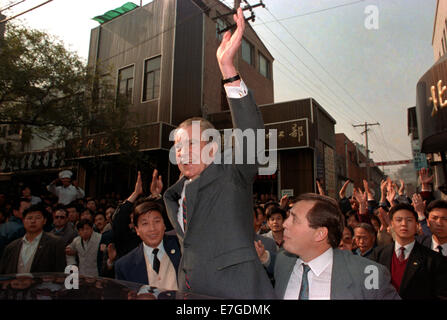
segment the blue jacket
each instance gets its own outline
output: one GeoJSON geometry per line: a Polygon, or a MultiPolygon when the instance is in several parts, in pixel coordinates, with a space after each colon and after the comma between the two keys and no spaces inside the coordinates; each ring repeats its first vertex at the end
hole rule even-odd
{"type": "MultiPolygon", "coordinates": [[[[127,254],[116,261],[115,266],[115,279],[122,280],[146,284],[150,284],[147,275],[147,269],[144,255],[143,242],[138,247],[134,249],[127,254]]],[[[176,271],[176,275],[178,272],[178,268],[181,256],[180,248],[177,237],[165,235],[163,239],[163,245],[166,253],[170,259],[176,271]]]]}

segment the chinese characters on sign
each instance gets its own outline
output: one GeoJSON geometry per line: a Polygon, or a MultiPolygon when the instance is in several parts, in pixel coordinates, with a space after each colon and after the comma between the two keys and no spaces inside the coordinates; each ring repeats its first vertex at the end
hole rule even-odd
{"type": "MultiPolygon", "coordinates": [[[[266,133],[273,129],[277,129],[277,139],[278,137],[277,145],[278,149],[294,148],[299,147],[309,147],[308,138],[308,130],[307,119],[299,119],[290,121],[271,124],[265,124],[266,133]]],[[[266,134],[266,139],[268,139],[268,134],[266,134]]]]}
{"type": "Polygon", "coordinates": [[[445,101],[443,96],[447,88],[446,86],[442,86],[442,80],[439,80],[436,87],[435,86],[431,86],[430,90],[431,94],[431,96],[429,99],[430,102],[433,102],[433,108],[431,116],[434,117],[439,110],[439,109],[444,108],[447,106],[447,101],[446,99],[445,101]]]}

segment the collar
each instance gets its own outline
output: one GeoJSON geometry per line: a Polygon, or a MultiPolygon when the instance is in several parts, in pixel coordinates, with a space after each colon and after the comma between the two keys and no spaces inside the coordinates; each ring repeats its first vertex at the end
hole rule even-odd
{"type": "MultiPolygon", "coordinates": [[[[144,253],[148,256],[146,257],[151,257],[152,255],[152,253],[155,248],[153,248],[147,245],[143,242],[143,247],[144,253]]],[[[165,252],[163,244],[163,240],[162,240],[157,247],[159,250],[158,254],[157,252],[157,257],[162,257],[165,252]]]]}
{"type": "MultiPolygon", "coordinates": [[[[415,241],[412,242],[404,246],[405,250],[405,256],[409,255],[411,252],[415,244],[415,241]]],[[[394,249],[396,253],[397,256],[399,256],[400,252],[400,248],[402,247],[396,240],[395,244],[394,249]]]]}
{"type": "Polygon", "coordinates": [[[34,238],[31,242],[26,239],[26,235],[22,238],[24,243],[30,245],[28,244],[32,244],[40,241],[42,237],[43,233],[43,229],[40,234],[34,238]]]}
{"type": "MultiPolygon", "coordinates": [[[[307,263],[306,263],[317,277],[333,262],[333,250],[334,249],[330,248],[320,255],[307,263]]],[[[304,261],[299,258],[297,261],[298,264],[304,264],[304,261]]]]}
{"type": "Polygon", "coordinates": [[[447,247],[447,243],[442,244],[442,245],[440,244],[436,241],[434,236],[432,234],[432,247],[434,248],[438,248],[436,247],[440,246],[444,248],[446,248],[447,247]]]}

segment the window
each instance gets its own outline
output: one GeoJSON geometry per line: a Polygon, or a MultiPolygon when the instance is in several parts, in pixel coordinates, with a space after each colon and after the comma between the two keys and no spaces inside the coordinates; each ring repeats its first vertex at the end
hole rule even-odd
{"type": "Polygon", "coordinates": [[[144,72],[143,95],[143,101],[146,101],[154,99],[158,99],[160,94],[160,72],[161,56],[155,58],[149,59],[145,61],[144,72]]]}
{"type": "Polygon", "coordinates": [[[269,62],[260,52],[259,54],[259,72],[264,76],[267,78],[270,78],[269,66],[269,62]]]}
{"type": "Polygon", "coordinates": [[[133,88],[134,80],[134,66],[130,66],[119,70],[118,89],[118,93],[127,97],[130,103],[132,103],[133,88]]]}
{"type": "Polygon", "coordinates": [[[247,62],[248,64],[253,65],[253,52],[254,50],[252,45],[248,41],[243,38],[242,41],[242,56],[243,60],[247,62]]]}
{"type": "MultiPolygon", "coordinates": [[[[225,22],[221,19],[219,17],[216,21],[216,38],[220,41],[221,41],[224,33],[219,33],[220,30],[224,30],[227,26],[225,22]]],[[[217,13],[216,11],[217,15],[219,15],[218,11],[217,13]]]]}

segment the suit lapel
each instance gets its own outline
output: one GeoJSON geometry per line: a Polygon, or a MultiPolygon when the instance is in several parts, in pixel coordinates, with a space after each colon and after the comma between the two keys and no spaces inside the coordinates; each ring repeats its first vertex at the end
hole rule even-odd
{"type": "Polygon", "coordinates": [[[348,271],[349,265],[343,256],[342,252],[338,249],[333,249],[333,262],[331,278],[331,293],[330,295],[331,299],[352,299],[356,298],[352,295],[350,288],[353,282],[349,272],[348,271]]]}
{"type": "Polygon", "coordinates": [[[36,267],[36,266],[40,264],[40,260],[41,260],[44,253],[47,248],[48,236],[43,232],[41,239],[38,245],[35,253],[30,271],[34,270],[36,267]]]}
{"type": "Polygon", "coordinates": [[[134,271],[137,279],[136,280],[141,283],[149,284],[146,262],[145,258],[144,253],[143,243],[141,243],[138,249],[135,253],[134,267],[134,271]]]}
{"type": "Polygon", "coordinates": [[[164,200],[169,218],[175,230],[177,235],[179,235],[183,240],[184,233],[178,222],[177,216],[179,208],[178,201],[181,197],[183,186],[186,179],[185,177],[182,177],[173,185],[168,189],[166,191],[164,195],[164,200]]]}
{"type": "Polygon", "coordinates": [[[411,252],[409,257],[407,263],[402,280],[399,291],[404,292],[423,263],[424,257],[419,247],[421,245],[415,241],[415,244],[412,251],[411,252]]]}
{"type": "Polygon", "coordinates": [[[284,252],[278,252],[278,255],[284,253],[284,257],[279,258],[286,260],[282,263],[277,263],[277,266],[275,266],[275,280],[276,280],[275,285],[275,290],[278,297],[284,298],[287,287],[295,265],[298,258],[297,256],[292,254],[288,252],[283,249],[280,249],[284,252]]]}

